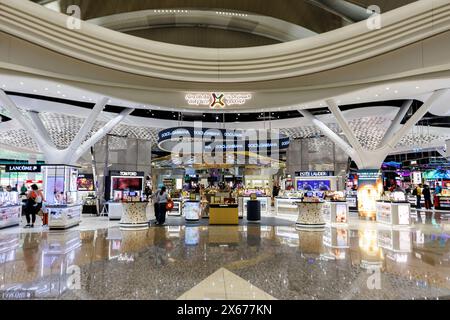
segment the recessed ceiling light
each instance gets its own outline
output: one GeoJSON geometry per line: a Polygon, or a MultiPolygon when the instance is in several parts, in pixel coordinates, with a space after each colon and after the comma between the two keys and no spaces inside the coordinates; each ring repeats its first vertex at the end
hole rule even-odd
{"type": "Polygon", "coordinates": [[[59,91],[57,91],[57,94],[61,94],[61,92],[59,91]]]}
{"type": "Polygon", "coordinates": [[[24,85],[24,82],[20,82],[20,85],[24,85]]]}
{"type": "Polygon", "coordinates": [[[61,88],[61,84],[60,86],[58,83],[57,88],[61,88]]]}
{"type": "Polygon", "coordinates": [[[398,93],[398,90],[395,90],[394,93],[398,93]]]}
{"type": "Polygon", "coordinates": [[[386,87],[386,90],[390,90],[390,87],[386,87]]]}
{"type": "Polygon", "coordinates": [[[4,88],[6,88],[6,85],[4,84],[1,86],[4,88]]]}
{"type": "Polygon", "coordinates": [[[35,93],[38,91],[35,89],[32,91],[35,93]]]}
{"type": "Polygon", "coordinates": [[[418,86],[416,86],[416,89],[420,89],[420,87],[418,86]]]}
{"type": "Polygon", "coordinates": [[[375,93],[375,97],[378,97],[380,95],[376,94],[375,93]]]}
{"type": "Polygon", "coordinates": [[[46,91],[50,90],[48,88],[44,88],[45,92],[46,91]]]}
{"type": "Polygon", "coordinates": [[[61,96],[66,97],[66,95],[64,94],[61,96]]]}

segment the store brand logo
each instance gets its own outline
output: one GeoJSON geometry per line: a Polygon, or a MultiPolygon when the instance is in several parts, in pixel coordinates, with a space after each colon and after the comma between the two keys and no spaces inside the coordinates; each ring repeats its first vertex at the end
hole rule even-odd
{"type": "Polygon", "coordinates": [[[200,105],[208,106],[212,109],[220,108],[224,108],[227,106],[242,105],[252,98],[252,95],[249,93],[231,93],[209,92],[198,93],[190,93],[186,94],[185,99],[189,105],[202,106],[200,105]]]}
{"type": "Polygon", "coordinates": [[[221,94],[219,95],[215,93],[212,94],[213,102],[211,105],[211,108],[215,108],[216,106],[220,106],[222,108],[226,107],[225,106],[224,98],[224,94],[221,94]]]}
{"type": "Polygon", "coordinates": [[[7,165],[5,169],[6,172],[41,172],[41,166],[39,165],[7,165]]]}

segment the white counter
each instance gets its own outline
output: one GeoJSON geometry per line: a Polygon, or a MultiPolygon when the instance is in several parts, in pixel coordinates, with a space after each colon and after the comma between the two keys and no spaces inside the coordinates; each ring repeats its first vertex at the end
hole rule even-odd
{"type": "Polygon", "coordinates": [[[183,200],[181,199],[172,199],[174,204],[174,206],[172,210],[167,212],[167,215],[170,216],[181,216],[182,214],[182,210],[183,200]]]}
{"type": "Polygon", "coordinates": [[[109,202],[107,203],[108,207],[108,216],[109,220],[119,220],[122,218],[123,212],[123,207],[121,202],[109,202]]]}
{"type": "Polygon", "coordinates": [[[387,224],[393,226],[409,226],[411,223],[410,215],[411,211],[411,205],[408,203],[400,203],[392,202],[378,201],[376,205],[376,221],[380,223],[387,224]]]}
{"type": "Polygon", "coordinates": [[[19,225],[21,220],[22,206],[21,204],[17,205],[11,205],[0,207],[0,229],[8,227],[15,226],[19,225]]]}
{"type": "Polygon", "coordinates": [[[82,208],[82,204],[76,204],[72,205],[45,205],[48,212],[49,219],[48,223],[49,225],[49,229],[66,229],[78,225],[81,221],[82,208]]]}
{"type": "Polygon", "coordinates": [[[344,201],[340,202],[330,201],[326,201],[322,207],[322,211],[323,217],[326,223],[334,224],[338,223],[339,224],[344,224],[348,223],[349,209],[349,204],[344,201]]]}
{"type": "Polygon", "coordinates": [[[149,202],[124,202],[120,204],[123,206],[123,213],[122,217],[120,221],[120,228],[125,229],[131,229],[135,230],[139,229],[148,229],[149,223],[147,216],[147,209],[150,204],[149,202]]]}
{"type": "Polygon", "coordinates": [[[325,227],[325,220],[323,219],[322,210],[323,202],[298,202],[298,219],[296,224],[297,228],[311,230],[323,230],[325,227]]]}
{"type": "Polygon", "coordinates": [[[275,198],[275,211],[277,215],[282,214],[298,214],[298,207],[296,203],[301,201],[301,199],[297,198],[277,198],[279,197],[275,198]]]}

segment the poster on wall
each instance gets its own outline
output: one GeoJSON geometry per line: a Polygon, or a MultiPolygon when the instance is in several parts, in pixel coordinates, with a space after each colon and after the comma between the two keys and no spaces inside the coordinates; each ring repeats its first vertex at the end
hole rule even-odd
{"type": "Polygon", "coordinates": [[[302,191],[327,191],[331,190],[331,181],[329,180],[297,180],[297,190],[302,191]]]}
{"type": "Polygon", "coordinates": [[[357,193],[358,201],[358,211],[360,216],[368,218],[375,219],[376,215],[376,201],[379,200],[381,195],[383,191],[383,187],[381,173],[379,170],[362,170],[358,172],[358,189],[357,193]]]}

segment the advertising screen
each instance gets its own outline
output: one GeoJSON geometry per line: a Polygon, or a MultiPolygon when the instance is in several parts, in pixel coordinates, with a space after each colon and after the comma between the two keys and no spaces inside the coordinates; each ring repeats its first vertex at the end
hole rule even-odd
{"type": "Polygon", "coordinates": [[[327,191],[331,189],[331,181],[329,180],[298,180],[297,183],[297,190],[302,191],[327,191]]]}
{"type": "Polygon", "coordinates": [[[89,175],[82,175],[77,177],[77,190],[80,191],[94,191],[94,183],[93,176],[89,175]]]}
{"type": "Polygon", "coordinates": [[[112,182],[113,190],[142,190],[143,178],[122,178],[116,177],[112,179],[112,182]]]}
{"type": "Polygon", "coordinates": [[[361,217],[375,218],[376,214],[376,201],[380,199],[383,189],[381,174],[378,170],[363,170],[358,172],[358,190],[357,194],[358,198],[358,212],[361,217]]]}

